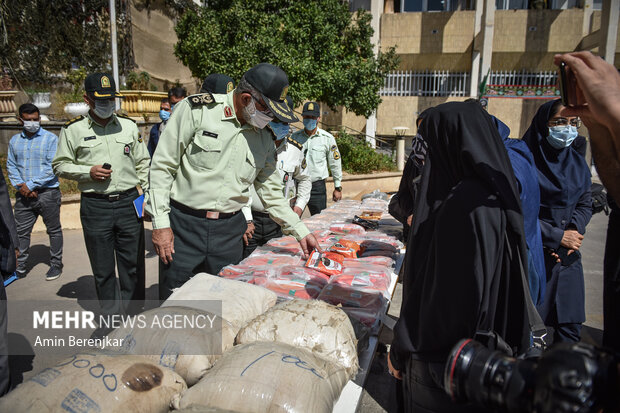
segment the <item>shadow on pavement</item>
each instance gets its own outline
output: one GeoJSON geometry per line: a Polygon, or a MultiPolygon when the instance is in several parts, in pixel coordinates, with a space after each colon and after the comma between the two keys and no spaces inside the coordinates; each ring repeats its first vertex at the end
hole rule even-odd
{"type": "Polygon", "coordinates": [[[49,265],[49,261],[50,257],[49,252],[49,246],[41,244],[31,245],[29,249],[29,256],[27,266],[28,271],[32,270],[35,266],[42,263],[43,264],[49,265]]]}
{"type": "Polygon", "coordinates": [[[581,342],[583,342],[597,346],[602,346],[603,330],[585,325],[583,325],[581,335],[581,342]]]}
{"type": "Polygon", "coordinates": [[[77,300],[78,305],[85,309],[91,310],[91,308],[86,308],[84,301],[91,301],[91,306],[93,300],[97,300],[97,295],[96,293],[94,279],[92,275],[82,275],[77,280],[66,283],[59,288],[56,295],[60,297],[75,299],[77,300]]]}

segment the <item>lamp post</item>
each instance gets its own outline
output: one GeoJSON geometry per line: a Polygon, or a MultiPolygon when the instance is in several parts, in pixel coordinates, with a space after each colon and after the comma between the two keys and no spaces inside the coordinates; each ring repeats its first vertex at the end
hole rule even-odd
{"type": "Polygon", "coordinates": [[[409,128],[401,126],[391,128],[395,131],[397,137],[396,142],[396,160],[397,168],[400,172],[404,170],[405,158],[405,142],[404,137],[409,128]]]}

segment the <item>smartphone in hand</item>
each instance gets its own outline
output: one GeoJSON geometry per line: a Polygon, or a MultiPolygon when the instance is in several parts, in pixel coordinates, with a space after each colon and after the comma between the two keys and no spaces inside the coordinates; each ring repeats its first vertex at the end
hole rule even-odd
{"type": "Polygon", "coordinates": [[[106,163],[103,164],[102,167],[104,169],[110,170],[111,169],[111,165],[110,164],[106,162],[106,163]]]}
{"type": "Polygon", "coordinates": [[[560,88],[562,104],[567,107],[575,106],[579,106],[578,95],[577,90],[578,88],[575,76],[565,62],[561,62],[559,68],[559,88],[560,88]]]}

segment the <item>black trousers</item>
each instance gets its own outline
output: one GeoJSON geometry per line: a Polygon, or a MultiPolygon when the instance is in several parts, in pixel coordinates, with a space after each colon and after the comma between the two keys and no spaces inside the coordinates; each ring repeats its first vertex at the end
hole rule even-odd
{"type": "Polygon", "coordinates": [[[51,188],[40,191],[36,198],[27,198],[18,193],[16,197],[14,212],[19,242],[18,270],[25,270],[29,256],[29,250],[32,230],[38,217],[41,216],[46,227],[50,242],[50,266],[62,268],[63,236],[60,219],[61,193],[58,188],[51,188]]]}
{"type": "Polygon", "coordinates": [[[312,183],[311,193],[309,201],[307,205],[311,214],[314,215],[319,213],[326,208],[327,204],[327,200],[326,187],[325,180],[320,180],[312,183]]]}
{"type": "Polygon", "coordinates": [[[95,281],[97,294],[104,314],[117,314],[125,312],[131,312],[135,308],[140,306],[145,297],[145,260],[144,227],[142,218],[138,218],[132,201],[138,196],[137,190],[134,194],[112,202],[105,199],[90,198],[82,195],[80,213],[83,228],[86,247],[95,281]],[[118,283],[115,274],[115,261],[118,272],[118,283]]]}
{"type": "Polygon", "coordinates": [[[604,322],[603,345],[613,349],[617,352],[620,352],[620,211],[614,208],[612,208],[609,218],[604,259],[604,281],[603,302],[604,322]]]}
{"type": "Polygon", "coordinates": [[[266,244],[269,240],[283,236],[282,235],[281,227],[275,221],[271,219],[267,213],[252,211],[252,213],[255,229],[253,236],[249,241],[247,246],[244,246],[243,257],[244,258],[248,257],[257,247],[266,244]]]}
{"type": "Polygon", "coordinates": [[[173,261],[165,266],[160,260],[159,275],[159,294],[161,301],[166,299],[172,294],[172,289],[180,287],[194,275],[201,272],[217,275],[224,266],[238,263],[242,260],[243,248],[243,235],[247,227],[244,215],[240,212],[229,218],[215,220],[211,220],[186,213],[171,204],[170,219],[171,228],[174,234],[174,248],[173,261]]]}
{"type": "Polygon", "coordinates": [[[9,351],[7,325],[7,298],[3,280],[0,276],[0,300],[0,396],[3,396],[9,389],[10,382],[9,365],[9,351]]]}

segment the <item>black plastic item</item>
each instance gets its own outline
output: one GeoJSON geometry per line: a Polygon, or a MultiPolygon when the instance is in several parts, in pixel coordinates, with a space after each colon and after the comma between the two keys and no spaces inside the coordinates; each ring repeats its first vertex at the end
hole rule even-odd
{"type": "Polygon", "coordinates": [[[378,229],[379,225],[379,222],[363,219],[356,215],[353,220],[352,222],[355,224],[359,225],[366,229],[372,229],[370,230],[378,229]]]}

